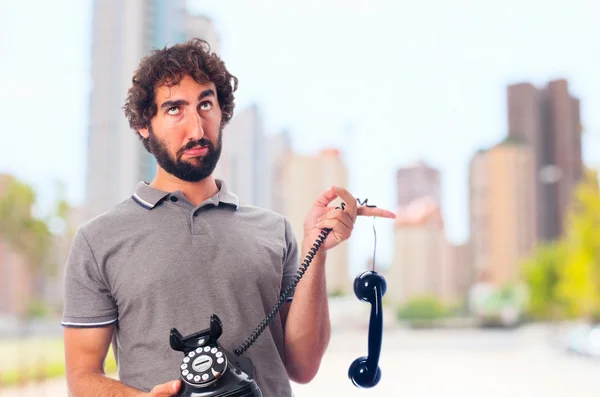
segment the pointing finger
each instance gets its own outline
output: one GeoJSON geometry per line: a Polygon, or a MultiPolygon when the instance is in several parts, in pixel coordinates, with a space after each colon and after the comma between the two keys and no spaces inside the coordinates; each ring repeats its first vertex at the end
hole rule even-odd
{"type": "Polygon", "coordinates": [[[392,218],[392,219],[396,218],[396,216],[394,212],[381,208],[373,207],[359,207],[358,210],[357,215],[360,216],[371,216],[387,218],[392,218]]]}

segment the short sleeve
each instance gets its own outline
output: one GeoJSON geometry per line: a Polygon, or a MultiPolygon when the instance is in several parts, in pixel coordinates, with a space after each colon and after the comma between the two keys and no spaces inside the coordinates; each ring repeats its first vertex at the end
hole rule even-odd
{"type": "MultiPolygon", "coordinates": [[[[285,237],[286,247],[283,262],[282,291],[292,280],[296,274],[299,268],[299,259],[298,244],[290,225],[286,218],[284,218],[285,228],[285,237]]],[[[292,301],[293,293],[288,297],[288,301],[292,301]]]]}
{"type": "Polygon", "coordinates": [[[62,325],[66,327],[101,327],[117,322],[118,312],[116,304],[106,283],[100,272],[91,247],[83,232],[80,228],[75,235],[66,264],[65,271],[64,307],[62,325]]]}

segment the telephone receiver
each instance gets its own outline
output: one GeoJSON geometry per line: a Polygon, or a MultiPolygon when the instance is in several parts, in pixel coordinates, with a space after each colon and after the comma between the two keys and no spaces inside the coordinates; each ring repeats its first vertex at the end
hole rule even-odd
{"type": "Polygon", "coordinates": [[[381,378],[381,371],[378,365],[381,351],[383,328],[382,299],[387,287],[385,279],[375,271],[366,271],[358,276],[354,282],[354,292],[357,298],[371,304],[368,341],[368,356],[359,358],[354,361],[349,368],[348,375],[355,386],[363,388],[371,388],[378,384],[381,378]]]}

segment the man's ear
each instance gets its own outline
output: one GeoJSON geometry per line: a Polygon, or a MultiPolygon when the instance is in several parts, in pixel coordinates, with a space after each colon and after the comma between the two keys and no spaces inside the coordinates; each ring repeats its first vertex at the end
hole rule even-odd
{"type": "Polygon", "coordinates": [[[147,139],[149,136],[148,128],[138,128],[138,133],[145,139],[147,139]]]}

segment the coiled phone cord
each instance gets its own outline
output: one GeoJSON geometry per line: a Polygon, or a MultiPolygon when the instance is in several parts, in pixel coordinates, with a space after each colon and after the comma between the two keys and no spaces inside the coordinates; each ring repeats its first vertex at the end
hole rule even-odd
{"type": "MultiPolygon", "coordinates": [[[[287,299],[295,289],[300,280],[303,276],[310,265],[314,257],[331,230],[332,229],[323,229],[307,254],[303,262],[300,266],[296,274],[281,294],[278,302],[267,317],[260,323],[245,342],[239,347],[232,352],[237,356],[242,355],[256,340],[269,324],[273,321],[287,299]]],[[[341,209],[345,210],[345,203],[341,203],[341,209]]]]}
{"type": "MultiPolygon", "coordinates": [[[[277,303],[269,314],[255,329],[248,338],[237,348],[233,350],[234,355],[240,356],[253,344],[266,328],[275,318],[288,298],[294,291],[297,285],[307,270],[316,254],[319,249],[332,229],[323,229],[313,244],[299,268],[296,274],[281,294],[277,303]]],[[[372,208],[376,206],[367,204],[368,199],[365,199],[363,203],[357,198],[358,203],[372,208]]],[[[345,203],[341,202],[341,209],[345,211],[345,203]]],[[[335,208],[340,209],[340,207],[335,208]]]]}

